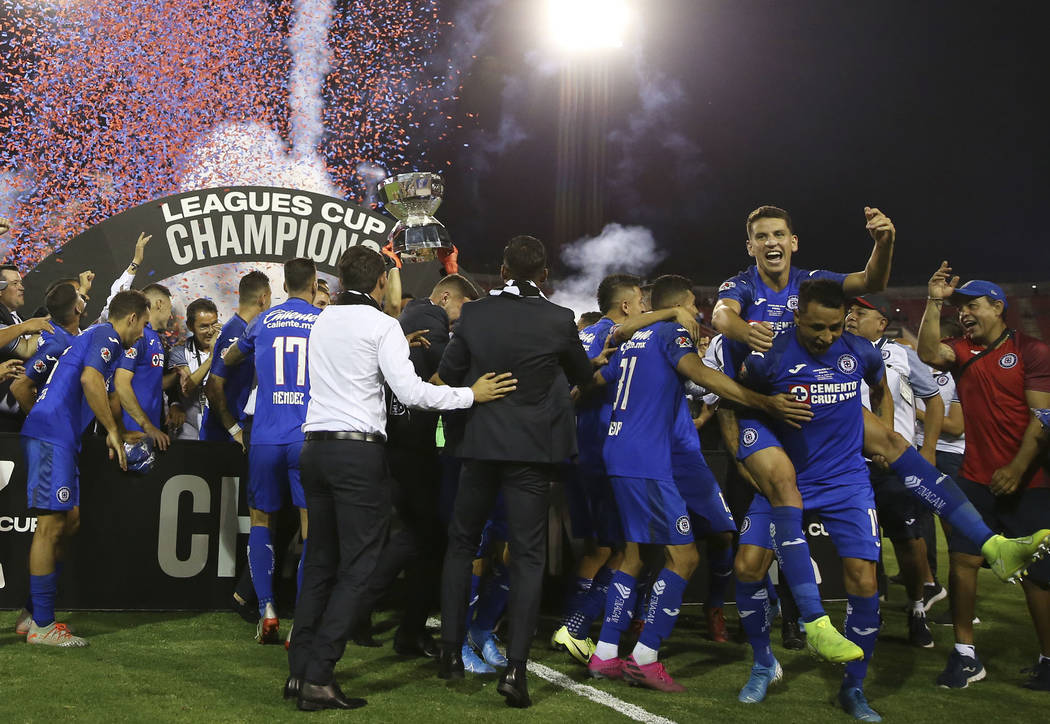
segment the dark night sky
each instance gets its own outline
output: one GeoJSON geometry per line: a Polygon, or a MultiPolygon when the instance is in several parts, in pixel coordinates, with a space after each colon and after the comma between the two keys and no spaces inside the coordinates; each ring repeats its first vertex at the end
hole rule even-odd
{"type": "MultiPolygon", "coordinates": [[[[682,98],[662,127],[674,126],[699,148],[701,163],[692,177],[678,173],[661,148],[659,130],[633,146],[638,202],[624,203],[623,186],[609,183],[606,221],[646,224],[671,255],[658,270],[685,272],[704,285],[717,283],[748,263],[742,245],[746,213],[763,202],[783,206],[793,214],[801,245],[797,264],[852,272],[862,267],[871,249],[861,213],[865,204],[877,205],[894,219],[899,232],[892,284],[923,284],[942,257],[950,259],[959,274],[1009,281],[1050,278],[1050,234],[1045,223],[1048,145],[1043,117],[1045,78],[1043,3],[877,2],[734,0],[658,0],[644,4],[649,8],[631,40],[642,44],[650,70],[681,86],[682,98]]],[[[467,268],[491,267],[508,236],[525,232],[551,238],[554,191],[557,80],[522,69],[525,52],[540,45],[534,3],[512,2],[499,7],[475,65],[464,82],[462,108],[479,114],[479,128],[461,131],[434,156],[452,158],[445,209],[439,214],[452,230],[467,268]],[[520,123],[527,137],[503,152],[485,155],[488,169],[478,165],[477,140],[489,138],[508,115],[520,123]],[[500,99],[505,84],[516,77],[527,81],[515,104],[500,99]],[[459,157],[463,142],[473,141],[473,156],[459,157]]],[[[637,104],[638,87],[630,70],[630,52],[610,60],[617,75],[608,121],[612,131],[622,127],[637,104]]]]}

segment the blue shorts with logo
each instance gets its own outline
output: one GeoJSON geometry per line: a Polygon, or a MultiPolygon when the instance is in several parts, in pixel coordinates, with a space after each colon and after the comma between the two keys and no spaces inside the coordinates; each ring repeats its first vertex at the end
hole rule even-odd
{"type": "Polygon", "coordinates": [[[672,455],[672,472],[675,483],[689,511],[703,520],[704,528],[694,531],[694,535],[722,532],[736,532],[737,526],[723,496],[717,480],[701,454],[672,455]]]}
{"type": "Polygon", "coordinates": [[[292,503],[299,508],[306,508],[306,502],[300,479],[299,459],[303,441],[283,445],[253,444],[249,446],[249,481],[247,491],[247,497],[249,508],[270,513],[280,510],[284,506],[287,495],[290,491],[292,503]]]}
{"type": "Polygon", "coordinates": [[[671,481],[642,478],[611,476],[610,480],[615,497],[626,541],[645,544],[684,545],[694,542],[688,508],[676,484],[671,481]]]}
{"type": "Polygon", "coordinates": [[[79,474],[77,464],[77,453],[70,448],[47,441],[23,436],[20,441],[27,467],[27,508],[32,509],[59,511],[68,511],[79,505],[79,474]]]}
{"type": "MultiPolygon", "coordinates": [[[[816,512],[824,529],[832,540],[840,557],[874,561],[880,560],[881,539],[873,491],[867,486],[855,486],[855,494],[809,505],[804,496],[804,505],[807,512],[816,512]]],[[[756,494],[740,527],[740,545],[752,545],[772,550],[770,530],[772,523],[772,507],[767,498],[760,494],[756,494]]]]}
{"type": "Polygon", "coordinates": [[[751,455],[761,450],[772,447],[782,448],[782,446],[776,435],[768,424],[759,418],[740,418],[738,422],[739,430],[739,447],[737,455],[737,459],[742,461],[751,455]]]}
{"type": "Polygon", "coordinates": [[[580,463],[568,466],[564,487],[571,523],[573,536],[582,539],[595,539],[600,545],[611,546],[624,541],[616,503],[609,479],[605,473],[604,466],[580,463]]]}

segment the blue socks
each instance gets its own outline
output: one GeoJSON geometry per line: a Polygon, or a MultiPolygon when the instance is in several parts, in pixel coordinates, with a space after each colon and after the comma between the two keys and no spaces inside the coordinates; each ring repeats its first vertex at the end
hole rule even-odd
{"type": "Polygon", "coordinates": [[[929,463],[913,448],[909,447],[890,467],[908,489],[936,514],[945,520],[959,533],[978,546],[982,546],[993,534],[973,505],[952,478],[942,473],[929,463]]]}
{"type": "Polygon", "coordinates": [[[638,643],[655,650],[659,649],[661,642],[669,636],[675,626],[680,610],[687,581],[671,570],[663,568],[651,587],[648,609],[645,618],[645,625],[639,637],[638,643]]]}
{"type": "Polygon", "coordinates": [[[745,632],[752,648],[755,662],[762,666],[769,667],[773,665],[774,659],[771,649],[769,617],[769,596],[765,581],[759,582],[745,582],[737,581],[736,596],[741,626],[745,632]]]}
{"type": "Polygon", "coordinates": [[[509,582],[509,569],[502,563],[498,563],[493,567],[493,571],[486,582],[484,590],[478,601],[476,617],[472,628],[479,631],[491,632],[505,609],[510,587],[509,582]]]}
{"type": "Polygon", "coordinates": [[[774,506],[772,510],[771,538],[778,561],[797,604],[803,621],[811,622],[825,615],[820,599],[808,545],[802,526],[802,510],[791,506],[774,506]]]}
{"type": "Polygon", "coordinates": [[[273,575],[275,563],[275,559],[270,530],[265,526],[252,526],[249,533],[248,548],[248,562],[252,580],[257,595],[260,615],[265,617],[266,611],[266,605],[274,603],[273,584],[273,575]]]}
{"type": "Polygon", "coordinates": [[[479,592],[481,577],[472,573],[471,580],[471,584],[466,617],[466,626],[465,630],[469,630],[473,623],[475,611],[479,600],[479,592]]]}
{"type": "Polygon", "coordinates": [[[858,661],[847,662],[842,688],[862,688],[881,624],[878,595],[868,597],[849,595],[845,622],[845,637],[859,646],[864,652],[864,658],[858,661]]]}
{"type": "Polygon", "coordinates": [[[566,598],[564,606],[564,617],[562,622],[567,628],[570,634],[577,638],[581,638],[576,633],[582,626],[584,616],[582,610],[593,587],[594,579],[577,576],[566,598]]]}
{"type": "Polygon", "coordinates": [[[571,636],[580,639],[587,637],[595,619],[604,611],[613,572],[604,565],[592,579],[577,578],[577,582],[590,581],[590,585],[583,596],[577,599],[576,608],[569,610],[567,618],[564,622],[571,636]]]}
{"type": "Polygon", "coordinates": [[[621,571],[615,571],[612,576],[606,601],[606,606],[604,622],[599,637],[599,641],[618,646],[621,635],[629,628],[637,598],[636,583],[635,578],[621,571]]]}
{"type": "Polygon", "coordinates": [[[303,538],[301,555],[297,570],[297,578],[296,601],[297,604],[302,587],[304,563],[306,555],[307,545],[307,540],[303,538]]]}
{"type": "MultiPolygon", "coordinates": [[[[54,573],[57,587],[57,581],[60,577],[64,568],[64,561],[56,561],[55,566],[54,573]]],[[[27,598],[25,605],[26,610],[32,615],[34,612],[34,605],[31,593],[27,598]]]]}
{"type": "Polygon", "coordinates": [[[50,574],[39,576],[30,574],[30,596],[33,608],[33,619],[39,628],[49,625],[55,620],[54,610],[57,591],[58,571],[56,570],[50,574]]]}
{"type": "Polygon", "coordinates": [[[721,548],[713,548],[709,543],[707,549],[709,568],[709,589],[706,603],[706,607],[723,607],[728,586],[733,574],[733,564],[734,554],[731,544],[721,548]]]}

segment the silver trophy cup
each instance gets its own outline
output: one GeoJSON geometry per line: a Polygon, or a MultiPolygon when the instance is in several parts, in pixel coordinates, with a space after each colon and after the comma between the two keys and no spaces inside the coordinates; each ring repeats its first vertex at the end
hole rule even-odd
{"type": "Polygon", "coordinates": [[[433,215],[442,202],[443,182],[437,174],[426,172],[412,172],[397,175],[382,181],[378,186],[378,193],[386,208],[398,221],[389,237],[395,252],[399,254],[404,262],[422,262],[436,260],[440,249],[452,250],[453,245],[447,230],[433,215]]]}

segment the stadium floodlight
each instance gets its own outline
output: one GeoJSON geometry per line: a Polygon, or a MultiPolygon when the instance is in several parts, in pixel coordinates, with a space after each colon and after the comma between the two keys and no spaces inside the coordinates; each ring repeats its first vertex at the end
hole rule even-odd
{"type": "Polygon", "coordinates": [[[571,52],[584,52],[623,47],[625,35],[631,17],[625,0],[548,0],[548,20],[551,36],[556,44],[563,50],[571,52]]]}

